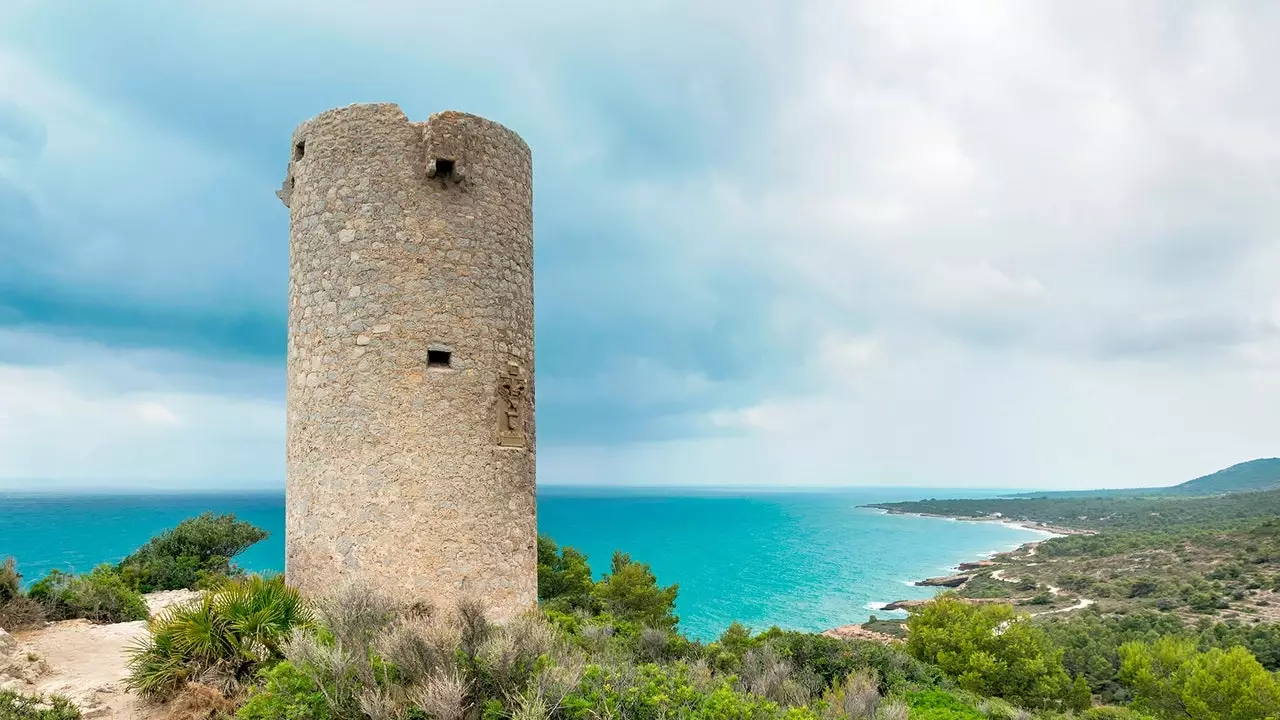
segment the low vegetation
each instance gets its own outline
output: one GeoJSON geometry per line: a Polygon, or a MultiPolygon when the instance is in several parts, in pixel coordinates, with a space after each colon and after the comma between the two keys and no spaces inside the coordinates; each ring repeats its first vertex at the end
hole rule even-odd
{"type": "Polygon", "coordinates": [[[54,570],[30,588],[26,596],[41,605],[48,619],[57,620],[84,618],[94,622],[112,623],[147,619],[149,612],[142,595],[126,584],[111,565],[101,565],[88,574],[73,575],[54,570]]]}
{"type": "Polygon", "coordinates": [[[0,689],[0,720],[80,720],[81,711],[68,699],[59,695],[44,696],[40,695],[27,695],[10,690],[0,689]]]}
{"type": "Polygon", "coordinates": [[[0,628],[16,631],[38,626],[45,621],[44,608],[37,602],[24,595],[21,590],[21,575],[17,572],[15,559],[8,557],[0,567],[0,628]]]}
{"type": "Polygon", "coordinates": [[[257,575],[230,581],[192,602],[173,606],[149,620],[147,636],[131,650],[129,687],[147,697],[158,699],[170,697],[192,680],[213,685],[231,694],[261,667],[284,658],[283,648],[292,632],[311,628],[312,612],[295,589],[285,585],[282,576],[267,579],[257,575]]]}
{"type": "MultiPolygon", "coordinates": [[[[1101,601],[1084,612],[1033,617],[1012,604],[1042,596],[1057,607],[1084,593],[1133,599],[1173,591],[1152,563],[1104,577],[1062,559],[1073,557],[1071,537],[1042,544],[1038,554],[1017,553],[976,571],[972,591],[987,598],[981,604],[952,591],[916,608],[897,630],[906,642],[882,643],[771,628],[759,633],[735,623],[711,643],[682,636],[674,609],[678,586],[661,586],[647,564],[616,552],[606,573],[596,580],[584,554],[541,537],[538,544],[539,609],[496,625],[474,601],[447,608],[399,607],[369,588],[348,587],[308,603],[278,577],[243,576],[227,561],[255,537],[234,520],[202,516],[149,543],[119,566],[102,566],[81,577],[54,572],[23,594],[12,562],[0,568],[0,608],[24,600],[53,617],[76,616],[102,619],[138,616],[138,589],[191,582],[214,589],[148,620],[148,635],[132,651],[128,687],[149,699],[200,708],[199,716],[268,720],[600,720],[606,718],[728,720],[1225,720],[1280,718],[1280,632],[1270,622],[1222,622],[1218,615],[1196,614],[1187,603],[1172,611],[1135,603],[1108,608],[1101,601]]],[[[1279,530],[1264,520],[1197,535],[1199,547],[1234,548],[1242,562],[1205,573],[1212,592],[1230,597],[1231,582],[1264,586],[1279,530]]],[[[65,701],[34,699],[0,695],[0,719],[70,720],[79,714],[65,701]]],[[[1153,548],[1133,538],[1121,556],[1137,547],[1153,548]]],[[[1195,563],[1195,553],[1182,551],[1183,563],[1195,563]]]]}
{"type": "Polygon", "coordinates": [[[1062,662],[1063,651],[1052,643],[1043,630],[1017,615],[1010,606],[1001,604],[968,605],[949,593],[915,611],[908,623],[907,649],[915,657],[937,666],[961,688],[980,695],[1000,697],[1024,706],[1082,710],[1092,704],[1087,682],[1082,692],[1068,675],[1062,662]]]}
{"type": "Polygon", "coordinates": [[[346,588],[309,605],[276,579],[243,578],[150,621],[149,639],[135,650],[130,687],[159,700],[213,687],[236,705],[241,720],[525,719],[594,720],[602,718],[752,720],[1233,720],[1241,713],[1273,713],[1269,694],[1276,678],[1243,646],[1203,649],[1196,640],[1166,648],[1157,628],[1125,627],[1074,625],[1075,619],[1043,624],[1000,603],[973,605],[951,592],[911,612],[906,643],[886,644],[771,628],[759,633],[734,623],[714,642],[700,643],[680,635],[674,611],[676,586],[661,587],[647,565],[619,553],[599,581],[593,578],[583,554],[541,538],[539,545],[540,609],[498,625],[489,620],[479,605],[468,601],[451,608],[400,607],[368,588],[346,588]],[[1170,714],[1173,706],[1210,709],[1200,716],[1170,714]],[[1211,708],[1221,698],[1233,699],[1229,714],[1211,708]],[[1096,636],[1105,645],[1090,649],[1080,638],[1096,636]],[[1099,666],[1086,655],[1095,651],[1105,659],[1099,666]]]}
{"type": "Polygon", "coordinates": [[[216,587],[223,580],[243,573],[230,563],[232,559],[268,536],[267,532],[230,514],[220,515],[207,513],[183,521],[173,528],[153,538],[118,564],[117,570],[128,585],[143,593],[164,590],[191,589],[216,587]]]}
{"type": "Polygon", "coordinates": [[[1216,497],[1112,496],[1082,496],[1025,498],[935,499],[910,502],[880,503],[871,506],[894,511],[942,515],[951,517],[990,518],[996,515],[1008,519],[1040,522],[1065,527],[1097,531],[1165,533],[1174,530],[1183,532],[1194,529],[1223,529],[1254,520],[1273,518],[1280,514],[1280,489],[1260,492],[1234,493],[1216,497]]]}
{"type": "Polygon", "coordinates": [[[1275,674],[1264,669],[1249,651],[1239,646],[1226,650],[1216,648],[1201,652],[1192,641],[1174,637],[1164,637],[1152,643],[1128,643],[1120,647],[1121,665],[1120,679],[1133,690],[1135,708],[1148,711],[1155,717],[1170,720],[1189,718],[1196,720],[1254,720],[1280,717],[1280,681],[1275,674]]]}
{"type": "Polygon", "coordinates": [[[230,561],[249,547],[267,536],[266,532],[233,516],[207,513],[186,520],[152,539],[117,565],[103,564],[86,573],[76,574],[55,569],[24,592],[14,558],[8,558],[0,568],[0,629],[17,630],[38,626],[47,620],[86,619],[96,622],[111,623],[148,619],[148,609],[141,594],[161,590],[216,588],[245,574],[230,561]]]}

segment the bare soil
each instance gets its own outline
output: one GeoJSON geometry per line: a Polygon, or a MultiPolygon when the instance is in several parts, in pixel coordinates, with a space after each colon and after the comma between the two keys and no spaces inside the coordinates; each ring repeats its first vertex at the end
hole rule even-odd
{"type": "MultiPolygon", "coordinates": [[[[145,634],[146,621],[99,625],[83,620],[71,620],[47,624],[43,628],[14,633],[15,644],[6,657],[0,657],[0,687],[30,694],[60,694],[69,698],[80,707],[85,718],[108,720],[149,720],[162,716],[159,708],[145,704],[136,696],[125,692],[124,679],[128,676],[126,648],[145,634]]],[[[145,596],[152,615],[171,605],[193,599],[198,593],[183,590],[153,593],[145,596]]]]}

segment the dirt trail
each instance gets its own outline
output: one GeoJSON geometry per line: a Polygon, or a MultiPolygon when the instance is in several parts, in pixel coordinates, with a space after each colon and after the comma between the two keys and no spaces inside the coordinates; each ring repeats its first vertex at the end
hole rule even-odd
{"type": "MultiPolygon", "coordinates": [[[[0,657],[0,687],[30,694],[59,694],[67,696],[80,707],[85,719],[122,720],[144,720],[153,716],[154,711],[140,702],[134,694],[126,694],[123,681],[127,675],[127,648],[145,633],[146,621],[96,625],[81,619],[48,624],[45,628],[13,634],[16,645],[6,658],[0,657]]],[[[197,594],[191,591],[170,591],[146,595],[148,606],[153,615],[172,604],[190,599],[197,594]]]]}
{"type": "MultiPolygon", "coordinates": [[[[1072,605],[1068,607],[1031,613],[1032,616],[1036,616],[1067,612],[1086,608],[1094,604],[1096,600],[1081,597],[1072,605]]],[[[999,569],[994,571],[990,575],[991,578],[997,580],[1010,583],[1018,583],[1019,579],[1005,576],[1005,569],[999,569]]],[[[1058,586],[1047,585],[1050,595],[1059,596],[1062,591],[1058,586]]]]}

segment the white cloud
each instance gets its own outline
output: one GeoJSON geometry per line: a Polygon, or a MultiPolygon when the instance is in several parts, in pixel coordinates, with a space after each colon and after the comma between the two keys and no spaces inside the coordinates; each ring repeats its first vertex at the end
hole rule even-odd
{"type": "Polygon", "coordinates": [[[176,414],[162,403],[154,401],[145,401],[134,404],[131,409],[138,418],[147,423],[172,425],[181,421],[176,414]]]}
{"type": "MultiPolygon", "coordinates": [[[[474,77],[527,114],[503,119],[556,153],[577,183],[617,158],[618,133],[581,94],[614,89],[629,100],[655,94],[688,111],[687,123],[716,146],[703,167],[637,182],[626,175],[610,187],[638,248],[618,258],[584,248],[582,264],[610,285],[606,302],[573,301],[552,306],[590,320],[628,314],[721,334],[717,312],[749,297],[764,343],[725,335],[724,344],[746,343],[763,361],[740,377],[672,369],[659,357],[625,357],[593,377],[545,378],[539,393],[560,392],[567,403],[610,393],[634,408],[698,399],[687,410],[712,435],[658,443],[539,447],[543,481],[1068,486],[1171,483],[1254,456],[1278,454],[1274,429],[1280,426],[1280,242],[1280,89],[1269,75],[1280,63],[1280,7],[1263,4],[1157,4],[812,0],[804,3],[581,5],[550,11],[513,4],[488,22],[494,8],[383,3],[353,15],[344,3],[259,3],[230,12],[204,5],[189,26],[209,42],[272,28],[341,33],[342,49],[407,63],[421,47],[423,26],[450,28],[436,36],[474,77]],[[613,262],[665,263],[664,286],[613,262]],[[587,57],[599,77],[563,71],[587,57]],[[723,292],[708,277],[747,278],[723,292]],[[724,58],[755,64],[725,73],[724,58]]],[[[127,390],[107,391],[83,378],[129,375],[105,360],[73,372],[0,367],[0,390],[22,400],[0,406],[0,477],[51,472],[88,477],[103,456],[115,477],[141,471],[192,477],[278,468],[279,458],[265,449],[283,433],[281,409],[214,393],[147,389],[165,380],[136,371],[127,390]],[[160,435],[173,438],[163,459],[146,455],[160,435]]],[[[102,104],[0,51],[2,95],[50,125],[48,156],[68,162],[89,152],[102,169],[149,129],[124,112],[95,112],[102,104]]],[[[224,168],[180,138],[167,138],[155,160],[163,171],[195,161],[205,180],[224,168]]],[[[154,275],[180,285],[190,280],[155,260],[154,275]]],[[[130,268],[105,264],[98,272],[129,283],[130,268]]]]}
{"type": "Polygon", "coordinates": [[[1012,1],[953,5],[917,2],[805,3],[792,61],[769,78],[775,112],[759,145],[742,148],[742,172],[715,171],[695,194],[690,182],[651,203],[696,219],[698,238],[730,254],[730,263],[758,269],[770,280],[771,305],[804,387],[781,383],[763,400],[709,411],[706,422],[744,435],[626,448],[607,468],[568,460],[561,448],[543,453],[543,462],[584,483],[595,473],[640,482],[896,483],[1033,487],[1172,483],[1252,457],[1277,455],[1280,397],[1274,268],[1280,266],[1280,198],[1273,172],[1280,159],[1280,91],[1265,73],[1280,62],[1280,49],[1269,39],[1280,26],[1280,9],[1255,5],[1047,5],[1012,1]]]}
{"type": "Polygon", "coordinates": [[[77,373],[60,368],[0,365],[0,489],[51,489],[86,486],[131,487],[149,486],[169,488],[202,487],[208,489],[279,485],[283,470],[284,412],[280,403],[198,393],[120,392],[77,377],[77,373]]]}

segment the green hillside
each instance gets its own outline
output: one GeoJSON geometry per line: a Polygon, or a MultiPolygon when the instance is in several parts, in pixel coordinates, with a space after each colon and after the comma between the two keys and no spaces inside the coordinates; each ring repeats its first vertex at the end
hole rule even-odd
{"type": "Polygon", "coordinates": [[[868,506],[897,512],[916,513],[954,517],[977,518],[1001,517],[1008,520],[1039,522],[1057,526],[1097,531],[1154,532],[1188,528],[1231,528],[1243,522],[1280,517],[1280,489],[1250,493],[1231,493],[1214,496],[1167,495],[1107,496],[942,499],[872,504],[868,506]]]}
{"type": "Polygon", "coordinates": [[[1169,495],[1208,495],[1238,492],[1248,492],[1274,489],[1280,486],[1280,458],[1266,458],[1240,463],[1208,475],[1194,479],[1166,489],[1162,494],[1169,495]]]}
{"type": "Polygon", "coordinates": [[[1022,498],[1067,497],[1177,496],[1183,497],[1220,495],[1230,493],[1251,492],[1280,489],[1280,458],[1263,458],[1240,463],[1207,475],[1169,487],[1083,490],[1077,491],[1048,491],[1012,494],[1003,497],[1022,498]]]}

